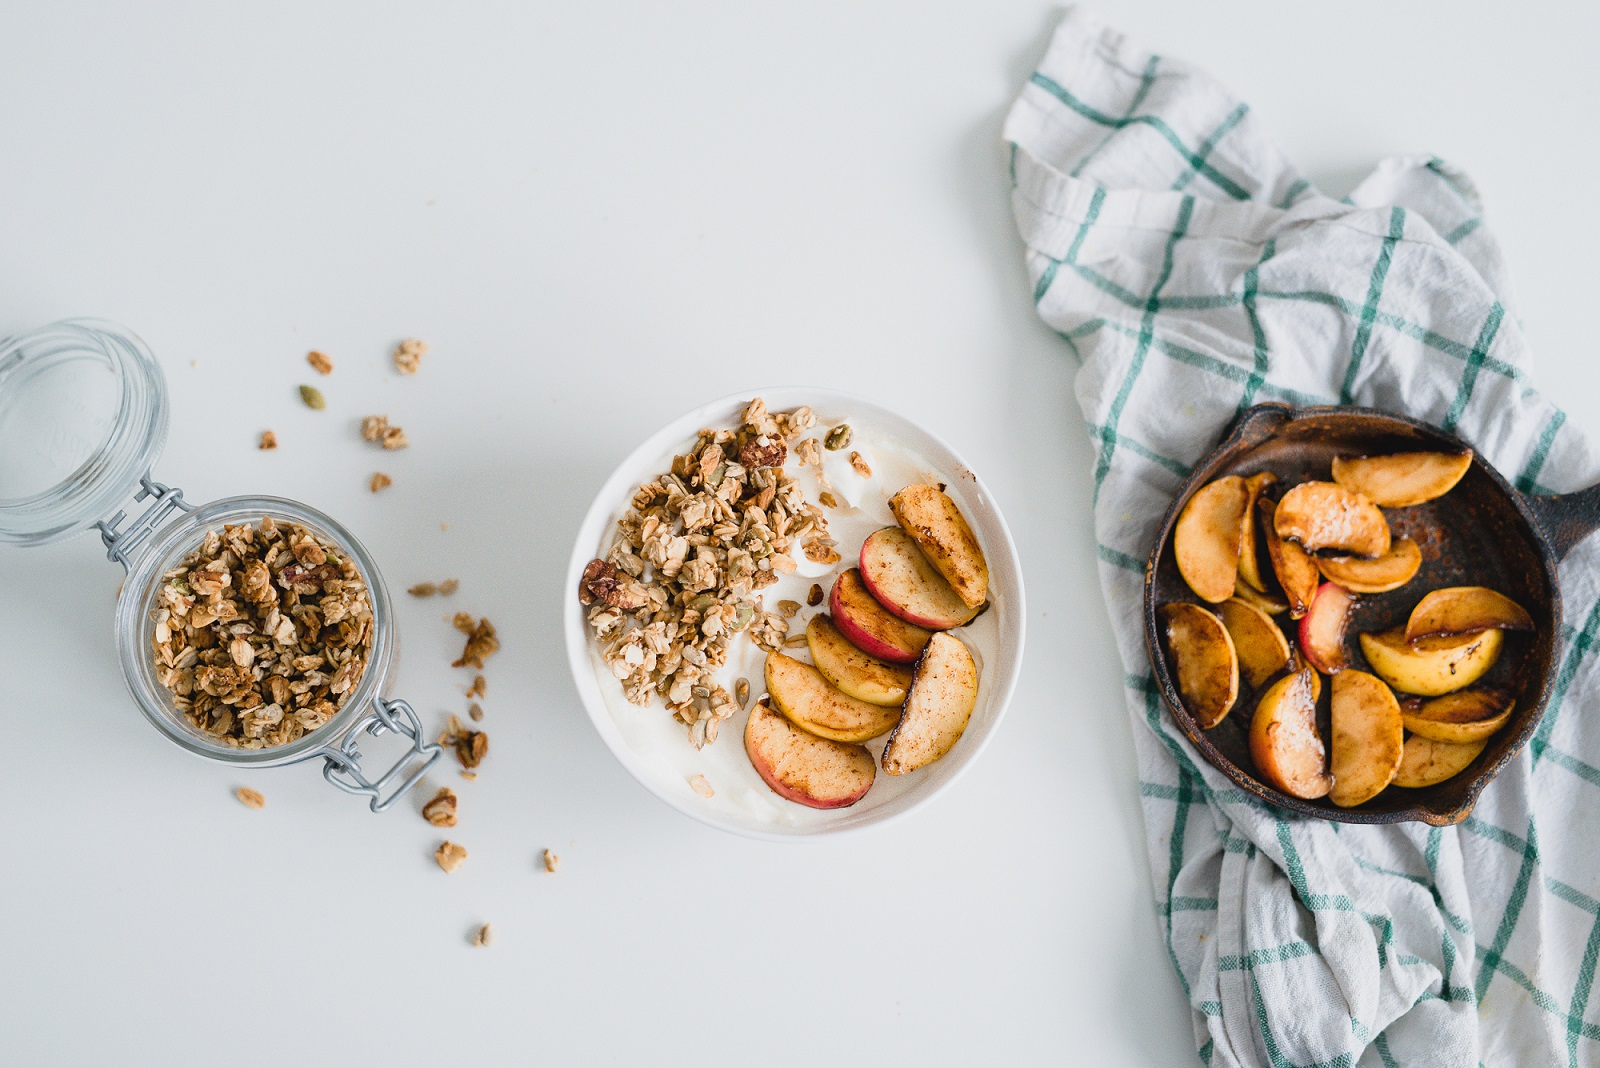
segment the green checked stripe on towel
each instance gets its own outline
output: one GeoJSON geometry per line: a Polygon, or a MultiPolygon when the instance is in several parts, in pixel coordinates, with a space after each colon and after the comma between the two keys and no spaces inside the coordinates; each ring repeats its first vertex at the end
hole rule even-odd
{"type": "Polygon", "coordinates": [[[1102,583],[1122,657],[1140,769],[1139,789],[1159,913],[1172,962],[1191,1006],[1199,1061],[1218,1066],[1600,1065],[1600,1004],[1591,996],[1600,954],[1600,725],[1594,649],[1600,638],[1600,543],[1579,546],[1561,568],[1567,620],[1555,694],[1533,743],[1486,791],[1473,816],[1458,828],[1362,827],[1294,819],[1242,793],[1200,759],[1170,720],[1148,672],[1140,619],[1143,562],[1172,493],[1240,411],[1259,401],[1363,404],[1407,413],[1456,430],[1526,492],[1570,491],[1600,480],[1600,457],[1583,434],[1530,386],[1530,356],[1500,252],[1468,178],[1432,156],[1387,160],[1343,202],[1322,195],[1283,157],[1248,108],[1195,68],[1141,50],[1078,9],[1070,11],[1007,119],[1015,217],[1025,243],[1038,311],[1080,361],[1075,387],[1094,449],[1094,510],[1102,583]]]}

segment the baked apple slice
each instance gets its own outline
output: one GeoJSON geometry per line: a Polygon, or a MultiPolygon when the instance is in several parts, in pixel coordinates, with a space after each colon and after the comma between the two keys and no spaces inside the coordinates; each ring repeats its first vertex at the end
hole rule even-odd
{"type": "Polygon", "coordinates": [[[1430,592],[1414,608],[1405,627],[1406,639],[1412,642],[1425,637],[1469,634],[1490,629],[1528,631],[1534,626],[1531,616],[1516,602],[1489,588],[1477,586],[1443,588],[1430,592]]]}
{"type": "Polygon", "coordinates": [[[947,633],[935,633],[916,666],[914,679],[899,717],[882,754],[882,767],[890,776],[907,774],[938,760],[952,749],[965,730],[976,702],[979,683],[978,669],[970,652],[961,640],[947,633]]]}
{"type": "Polygon", "coordinates": [[[1238,575],[1243,537],[1243,523],[1248,492],[1245,480],[1238,476],[1226,476],[1209,483],[1194,493],[1181,512],[1174,533],[1174,551],[1179,572],[1197,596],[1210,603],[1219,603],[1232,597],[1238,575]]]}
{"type": "Polygon", "coordinates": [[[1406,507],[1438,498],[1453,488],[1471,466],[1473,453],[1469,450],[1460,454],[1437,452],[1412,452],[1373,457],[1337,457],[1332,462],[1332,475],[1335,482],[1382,507],[1406,507]]]}
{"type": "Polygon", "coordinates": [[[1414,643],[1407,642],[1403,626],[1382,632],[1360,634],[1359,639],[1364,654],[1374,673],[1399,692],[1430,697],[1451,693],[1473,684],[1493,666],[1502,648],[1503,632],[1497,628],[1466,635],[1421,638],[1414,643]]]}
{"type": "Polygon", "coordinates": [[[818,613],[807,623],[806,636],[814,667],[833,685],[850,697],[876,705],[900,707],[912,680],[912,669],[869,656],[846,639],[826,613],[818,613]]]}
{"type": "Polygon", "coordinates": [[[769,698],[773,706],[803,729],[824,738],[849,743],[866,741],[890,730],[899,718],[899,710],[865,702],[848,695],[834,686],[814,667],[780,653],[768,653],[765,666],[765,680],[769,698]]]}
{"type": "Polygon", "coordinates": [[[1353,807],[1373,798],[1392,782],[1401,764],[1404,742],[1402,717],[1397,699],[1387,684],[1378,678],[1365,672],[1349,669],[1332,676],[1331,717],[1331,770],[1334,782],[1328,796],[1339,807],[1353,807]]]}
{"type": "Polygon", "coordinates": [[[1369,558],[1381,557],[1390,550],[1391,534],[1387,521],[1378,507],[1366,498],[1335,483],[1312,481],[1298,484],[1289,490],[1278,503],[1275,513],[1275,530],[1280,538],[1297,542],[1309,553],[1326,550],[1369,558]]]}
{"type": "Polygon", "coordinates": [[[1282,631],[1265,611],[1236,597],[1218,605],[1217,614],[1232,640],[1241,674],[1252,689],[1260,689],[1263,684],[1286,666],[1291,658],[1290,646],[1282,631]]]}
{"type": "Polygon", "coordinates": [[[1354,593],[1373,594],[1386,592],[1399,588],[1409,582],[1419,570],[1422,560],[1421,551],[1415,542],[1408,537],[1392,538],[1389,551],[1382,556],[1372,559],[1349,556],[1318,557],[1314,559],[1324,577],[1354,593]]]}
{"type": "Polygon", "coordinates": [[[1257,535],[1257,520],[1256,503],[1265,489],[1276,483],[1276,476],[1270,472],[1260,472],[1246,478],[1247,499],[1241,522],[1241,548],[1239,562],[1239,577],[1256,591],[1265,593],[1268,588],[1260,563],[1260,540],[1257,535]]]}
{"type": "Polygon", "coordinates": [[[1185,708],[1202,729],[1210,729],[1222,720],[1233,706],[1238,696],[1239,664],[1231,636],[1217,616],[1198,606],[1183,601],[1161,606],[1166,642],[1174,664],[1180,694],[1185,708]]]}
{"type": "Polygon", "coordinates": [[[1298,635],[1298,646],[1312,666],[1323,674],[1334,675],[1348,666],[1349,658],[1345,645],[1345,636],[1351,609],[1355,600],[1344,588],[1333,582],[1325,582],[1320,585],[1309,611],[1300,621],[1298,635]]]}
{"type": "Polygon", "coordinates": [[[944,630],[965,624],[976,616],[981,606],[969,606],[935,568],[911,537],[897,526],[878,530],[866,538],[860,553],[860,576],[870,593],[889,611],[916,626],[932,630],[944,630]]]}
{"type": "Polygon", "coordinates": [[[858,569],[852,568],[838,575],[831,589],[829,607],[834,624],[849,641],[868,655],[893,663],[910,664],[918,658],[931,637],[931,632],[906,622],[888,611],[873,597],[862,581],[858,569]]]}
{"type": "Polygon", "coordinates": [[[1260,609],[1270,615],[1277,615],[1289,611],[1289,606],[1285,600],[1273,593],[1259,591],[1245,583],[1242,578],[1236,584],[1234,598],[1260,609]]]}
{"type": "Polygon", "coordinates": [[[1455,776],[1467,768],[1485,748],[1487,742],[1483,740],[1463,743],[1443,742],[1414,734],[1404,742],[1402,759],[1392,785],[1408,788],[1421,788],[1437,784],[1455,776]]]}
{"type": "Polygon", "coordinates": [[[905,487],[889,501],[890,509],[906,534],[913,540],[938,572],[966,605],[974,610],[984,605],[988,595],[989,571],[986,559],[976,536],[953,500],[937,487],[918,484],[905,487]]]}
{"type": "Polygon", "coordinates": [[[1334,782],[1326,769],[1326,751],[1315,725],[1315,698],[1309,670],[1286,675],[1273,684],[1261,697],[1252,719],[1249,737],[1250,752],[1259,776],[1270,785],[1295,798],[1314,799],[1327,795],[1334,782]]]}
{"type": "Polygon", "coordinates": [[[863,746],[832,741],[804,731],[762,702],[751,711],[743,737],[747,754],[758,774],[776,794],[788,800],[814,809],[836,809],[851,806],[865,796],[875,780],[876,768],[871,752],[863,746]]]}
{"type": "Polygon", "coordinates": [[[1490,687],[1468,689],[1427,700],[1412,698],[1402,701],[1402,716],[1406,729],[1414,734],[1437,741],[1458,744],[1485,740],[1506,724],[1516,704],[1508,691],[1490,687]]]}
{"type": "Polygon", "coordinates": [[[1263,526],[1263,534],[1272,568],[1284,593],[1291,619],[1301,619],[1308,611],[1321,580],[1321,574],[1314,559],[1298,544],[1284,540],[1277,532],[1275,523],[1276,503],[1264,496],[1257,504],[1263,526]]]}

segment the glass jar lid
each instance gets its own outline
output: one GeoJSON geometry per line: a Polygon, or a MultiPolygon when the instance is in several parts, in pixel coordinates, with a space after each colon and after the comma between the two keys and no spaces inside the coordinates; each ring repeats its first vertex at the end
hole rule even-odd
{"type": "Polygon", "coordinates": [[[27,545],[45,544],[80,534],[115,513],[135,492],[164,445],[168,424],[168,401],[163,373],[146,345],[127,329],[106,322],[82,319],[60,322],[0,341],[0,542],[27,545]]]}

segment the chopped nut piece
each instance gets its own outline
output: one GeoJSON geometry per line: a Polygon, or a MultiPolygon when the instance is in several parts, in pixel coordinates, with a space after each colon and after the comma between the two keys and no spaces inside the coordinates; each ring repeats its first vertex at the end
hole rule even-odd
{"type": "Polygon", "coordinates": [[[406,339],[399,344],[393,354],[393,362],[401,374],[412,375],[419,369],[421,357],[428,351],[428,343],[415,339],[406,339]]]}
{"type": "Polygon", "coordinates": [[[474,721],[482,721],[484,712],[480,704],[474,702],[469,706],[468,713],[470,719],[474,721]]]}
{"type": "Polygon", "coordinates": [[[463,847],[447,840],[442,843],[436,851],[435,858],[439,867],[447,873],[451,873],[458,869],[462,863],[468,856],[468,851],[463,847]]]}
{"type": "Polygon", "coordinates": [[[792,618],[799,612],[801,605],[795,601],[786,599],[778,601],[777,606],[780,613],[786,618],[792,618]]]}
{"type": "Polygon", "coordinates": [[[852,467],[859,476],[865,479],[872,479],[872,470],[858,451],[852,451],[849,457],[849,461],[852,467]]]}
{"type": "Polygon", "coordinates": [[[375,472],[370,479],[369,487],[371,492],[376,493],[392,485],[392,479],[386,474],[382,472],[375,472]]]}
{"type": "Polygon", "coordinates": [[[476,781],[478,777],[476,772],[468,770],[461,770],[459,773],[461,778],[470,781],[476,781]]]}
{"type": "Polygon", "coordinates": [[[831,546],[818,539],[813,539],[806,541],[802,547],[804,554],[810,561],[826,565],[831,565],[839,562],[841,558],[840,554],[831,546]]]}
{"type": "Polygon", "coordinates": [[[558,868],[560,864],[560,857],[550,849],[543,850],[543,863],[547,873],[554,873],[558,868]]]}
{"type": "Polygon", "coordinates": [[[485,678],[482,674],[478,674],[474,678],[472,685],[468,688],[465,694],[468,698],[477,697],[483,697],[486,693],[486,682],[485,678]]]}
{"type": "Polygon", "coordinates": [[[797,648],[807,645],[807,639],[804,634],[789,637],[783,642],[783,646],[787,648],[797,648]]]}
{"type": "Polygon", "coordinates": [[[482,948],[487,947],[491,944],[492,936],[491,925],[485,922],[475,933],[472,940],[472,945],[476,948],[482,948]]]}
{"type": "Polygon", "coordinates": [[[816,438],[808,438],[797,443],[794,452],[800,466],[812,466],[821,467],[822,462],[820,446],[816,438]]]}
{"type": "Polygon", "coordinates": [[[708,799],[714,796],[714,790],[704,774],[695,774],[689,778],[690,787],[700,796],[708,799]]]}
{"type": "Polygon", "coordinates": [[[262,809],[265,804],[265,797],[257,791],[246,787],[240,787],[235,792],[236,799],[248,808],[253,809],[262,809]]]}
{"type": "Polygon", "coordinates": [[[302,400],[308,407],[318,411],[326,408],[326,401],[320,390],[310,385],[301,385],[298,390],[302,400]]]}
{"type": "Polygon", "coordinates": [[[738,453],[740,465],[752,469],[781,467],[787,456],[787,444],[763,435],[746,442],[738,453]]]}
{"type": "Polygon", "coordinates": [[[366,416],[362,421],[360,431],[363,439],[370,442],[377,442],[381,440],[384,432],[388,426],[387,417],[380,415],[366,416]]]}
{"type": "Polygon", "coordinates": [[[454,594],[459,589],[459,580],[453,578],[445,580],[438,585],[438,594],[445,596],[454,594]]]}
{"type": "Polygon", "coordinates": [[[274,431],[268,428],[261,433],[259,441],[258,448],[263,451],[268,451],[278,449],[278,441],[274,431]]]}
{"type": "Polygon", "coordinates": [[[433,582],[423,582],[410,587],[407,592],[411,595],[421,598],[430,597],[434,596],[438,592],[438,588],[433,582]]]}
{"type": "Polygon", "coordinates": [[[823,588],[820,583],[813,583],[808,593],[807,600],[807,604],[811,606],[816,606],[821,604],[825,596],[823,588]]]}
{"type": "Polygon", "coordinates": [[[825,490],[819,493],[818,499],[819,503],[826,507],[835,509],[839,507],[840,503],[837,497],[830,491],[825,490]]]}
{"type": "Polygon", "coordinates": [[[750,683],[748,679],[741,677],[736,681],[734,691],[736,700],[741,710],[747,706],[750,694],[750,683]]]}
{"type": "Polygon", "coordinates": [[[447,787],[441,787],[432,799],[422,807],[422,816],[432,825],[444,827],[452,827],[457,825],[457,795],[447,787]]]}
{"type": "MultiPolygon", "coordinates": [[[[451,664],[455,667],[473,666],[480,669],[484,667],[484,659],[498,651],[500,647],[495,628],[486,617],[477,622],[475,626],[469,631],[462,656],[451,664]]],[[[457,616],[457,625],[460,629],[459,618],[463,613],[457,616]]]]}
{"type": "Polygon", "coordinates": [[[401,428],[394,426],[388,426],[383,432],[381,444],[385,450],[396,450],[408,447],[409,439],[401,428]]]}
{"type": "Polygon", "coordinates": [[[440,744],[452,747],[459,762],[463,768],[472,769],[477,768],[488,752],[488,741],[486,733],[465,728],[456,716],[452,715],[447,729],[439,738],[440,744]]]}
{"type": "Polygon", "coordinates": [[[830,451],[838,451],[848,446],[853,438],[853,431],[849,424],[841,423],[830,430],[824,438],[824,447],[830,451]]]}
{"type": "Polygon", "coordinates": [[[331,374],[334,365],[330,358],[320,351],[312,350],[307,354],[307,362],[320,374],[325,376],[331,374]]]}

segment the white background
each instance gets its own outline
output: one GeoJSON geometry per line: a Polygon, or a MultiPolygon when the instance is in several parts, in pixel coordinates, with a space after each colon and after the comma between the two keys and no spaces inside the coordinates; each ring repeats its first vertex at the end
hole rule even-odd
{"type": "MultiPolygon", "coordinates": [[[[1193,1035],[1153,909],[1127,716],[1089,534],[1090,453],[1071,391],[1072,357],[1034,317],[1009,212],[999,122],[1060,12],[1038,2],[859,3],[207,4],[7,3],[0,12],[0,334],[86,313],[125,322],[153,346],[167,369],[176,416],[158,474],[200,501],[254,491],[298,497],[345,520],[377,555],[392,586],[459,576],[455,604],[401,600],[405,654],[395,686],[434,722],[464,706],[448,609],[488,614],[506,645],[488,669],[491,752],[479,783],[460,785],[466,866],[447,877],[431,862],[438,835],[410,807],[377,818],[304,767],[241,776],[178,751],[140,717],[122,690],[109,626],[119,577],[92,539],[0,555],[0,723],[7,739],[0,874],[0,1063],[17,1064],[553,1063],[1191,1064],[1193,1035]],[[653,799],[614,763],[580,710],[560,646],[561,571],[591,492],[641,437],[685,409],[735,389],[786,382],[850,388],[888,403],[947,437],[990,482],[1015,531],[1029,583],[1030,655],[1013,709],[981,762],[919,815],[879,831],[800,847],[747,842],[700,826],[653,799]],[[400,455],[370,452],[353,423],[386,410],[415,443],[400,455]],[[298,406],[311,346],[338,362],[321,414],[298,406]],[[404,335],[433,344],[420,376],[399,379],[386,353],[404,335]],[[469,949],[468,932],[487,919],[497,932],[491,949],[469,949]],[[230,797],[246,782],[269,798],[256,813],[230,797]],[[381,465],[396,486],[373,498],[364,482],[381,465]],[[547,845],[565,857],[556,876],[536,866],[547,845]],[[283,448],[259,454],[254,438],[270,425],[283,448]]],[[[1148,47],[1206,65],[1255,107],[1314,180],[1340,194],[1383,153],[1432,150],[1475,175],[1519,281],[1542,387],[1577,411],[1600,383],[1592,331],[1597,14],[1590,4],[1446,5],[1125,2],[1102,11],[1148,47]]]]}

